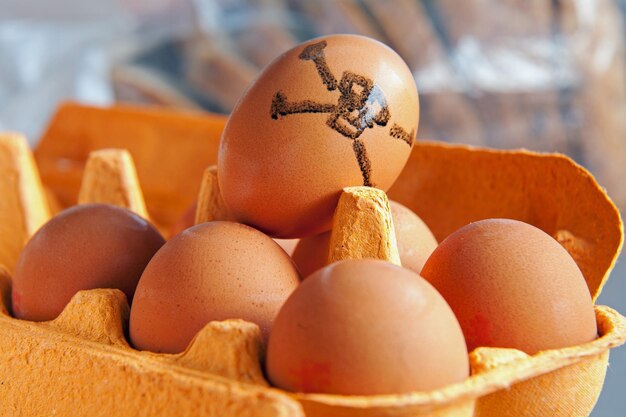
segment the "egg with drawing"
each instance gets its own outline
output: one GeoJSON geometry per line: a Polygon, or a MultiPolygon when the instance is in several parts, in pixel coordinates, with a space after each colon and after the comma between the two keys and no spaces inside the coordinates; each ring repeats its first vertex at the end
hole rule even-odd
{"type": "Polygon", "coordinates": [[[356,35],[334,35],[308,41],[286,52],[271,63],[248,89],[235,107],[224,129],[218,157],[218,178],[225,203],[238,220],[258,228],[274,237],[287,238],[303,237],[329,230],[333,211],[343,187],[365,185],[387,190],[399,175],[409,156],[418,126],[419,110],[417,89],[409,68],[393,50],[378,41],[356,35]]]}

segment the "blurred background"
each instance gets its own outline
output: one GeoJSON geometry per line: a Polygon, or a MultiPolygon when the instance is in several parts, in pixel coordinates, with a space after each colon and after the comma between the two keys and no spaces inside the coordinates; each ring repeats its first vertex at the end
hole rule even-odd
{"type": "MultiPolygon", "coordinates": [[[[420,94],[421,116],[418,137],[500,148],[519,148],[566,153],[591,171],[624,213],[626,206],[626,109],[625,30],[626,0],[350,0],[328,1],[282,0],[37,0],[0,0],[0,130],[22,131],[34,145],[60,101],[71,99],[101,105],[121,101],[228,113],[245,88],[268,62],[295,44],[326,33],[357,33],[379,39],[397,51],[412,69],[420,94]]],[[[622,417],[626,409],[626,347],[613,350],[605,387],[593,417],[622,417]]],[[[626,262],[619,262],[599,301],[626,313],[626,262]]]]}

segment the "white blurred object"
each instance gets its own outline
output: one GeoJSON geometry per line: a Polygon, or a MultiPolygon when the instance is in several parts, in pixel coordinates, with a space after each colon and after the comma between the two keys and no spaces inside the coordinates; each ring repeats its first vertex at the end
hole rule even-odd
{"type": "Polygon", "coordinates": [[[178,35],[188,29],[191,21],[191,6],[186,0],[162,0],[158,1],[142,0],[107,1],[91,0],[0,0],[0,130],[10,130],[24,132],[32,143],[36,140],[60,101],[71,99],[94,104],[107,104],[115,101],[110,78],[112,57],[118,50],[135,48],[139,45],[145,45],[147,39],[154,40],[178,35]]]}

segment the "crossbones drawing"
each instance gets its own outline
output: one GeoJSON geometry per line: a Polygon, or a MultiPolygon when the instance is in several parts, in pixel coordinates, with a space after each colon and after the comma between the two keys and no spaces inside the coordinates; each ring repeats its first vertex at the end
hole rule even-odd
{"type": "MultiPolygon", "coordinates": [[[[327,45],[326,40],[306,46],[299,56],[300,60],[309,60],[313,62],[322,81],[328,91],[339,90],[340,94],[337,104],[316,103],[310,100],[305,100],[297,102],[289,102],[284,92],[280,90],[275,93],[272,101],[270,113],[273,120],[292,114],[317,113],[328,113],[327,125],[353,142],[353,149],[363,177],[363,186],[374,186],[371,180],[371,165],[364,144],[359,138],[366,129],[377,126],[386,127],[391,117],[386,98],[382,91],[372,80],[349,71],[345,71],[339,81],[333,75],[326,61],[324,50],[327,45]]],[[[414,132],[408,133],[395,123],[388,132],[391,137],[402,140],[411,146],[413,141],[414,132]]]]}

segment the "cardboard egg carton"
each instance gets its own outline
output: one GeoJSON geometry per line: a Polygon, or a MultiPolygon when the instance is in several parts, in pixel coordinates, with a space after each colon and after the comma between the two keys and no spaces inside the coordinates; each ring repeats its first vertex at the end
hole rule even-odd
{"type": "MultiPolygon", "coordinates": [[[[0,397],[8,415],[72,415],[325,416],[588,416],[601,391],[610,349],[626,341],[626,318],[608,307],[596,306],[599,339],[582,345],[528,355],[513,349],[479,348],[470,354],[472,376],[460,383],[432,391],[393,395],[355,396],[291,393],[269,387],[262,374],[262,350],[258,326],[238,320],[211,323],[201,330],[184,353],[173,355],[135,351],[125,339],[129,308],[118,290],[92,290],[79,293],[56,320],[40,324],[10,317],[10,272],[1,272],[0,283],[3,303],[0,318],[0,397]]],[[[509,217],[536,225],[557,238],[579,264],[595,301],[622,246],[623,230],[617,209],[585,170],[561,155],[544,155],[523,151],[493,151],[417,141],[406,168],[388,196],[413,209],[428,224],[438,240],[470,221],[491,217],[509,217]]],[[[122,107],[99,109],[69,104],[59,111],[35,153],[44,183],[70,200],[78,197],[82,172],[91,152],[128,142],[129,159],[122,150],[91,154],[119,162],[102,191],[81,201],[109,202],[130,207],[128,202],[141,200],[140,183],[150,216],[163,226],[171,223],[196,196],[200,183],[188,196],[173,187],[150,179],[152,175],[162,178],[165,169],[172,184],[200,180],[202,172],[196,173],[197,165],[213,163],[224,118],[122,107]],[[178,201],[155,206],[160,216],[153,216],[152,202],[167,201],[159,192],[169,188],[178,201]],[[200,125],[211,125],[214,130],[194,131],[200,125]],[[161,163],[145,166],[159,155],[161,163]],[[181,145],[181,154],[176,156],[174,143],[181,145]],[[135,160],[138,181],[132,181],[135,160]]],[[[335,214],[329,260],[353,257],[376,257],[399,263],[386,194],[375,190],[357,187],[344,190],[335,214]]],[[[215,176],[207,169],[200,201],[216,201],[215,176]]],[[[38,193],[37,187],[3,187],[2,192],[19,201],[38,193]]],[[[18,165],[16,178],[37,177],[35,164],[18,165]]],[[[91,176],[89,171],[104,164],[90,162],[84,178],[91,176]]],[[[24,215],[19,207],[15,217],[24,215]]]]}
{"type": "Polygon", "coordinates": [[[37,174],[34,160],[28,148],[28,144],[23,136],[15,133],[2,133],[0,137],[0,190],[2,190],[2,204],[0,204],[0,264],[12,271],[23,246],[33,232],[50,218],[50,210],[41,180],[37,174]]]}

